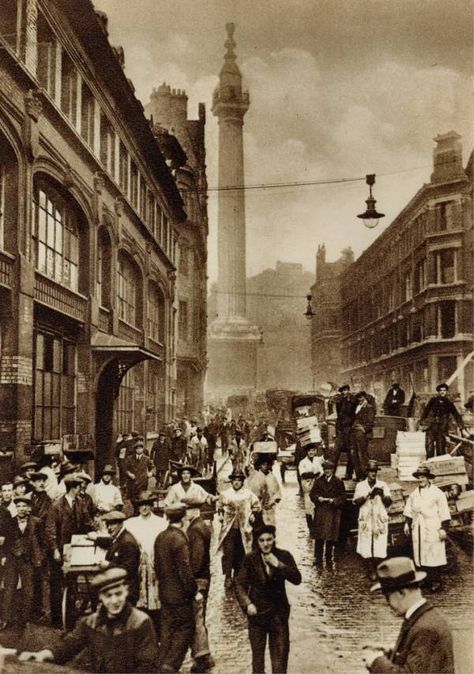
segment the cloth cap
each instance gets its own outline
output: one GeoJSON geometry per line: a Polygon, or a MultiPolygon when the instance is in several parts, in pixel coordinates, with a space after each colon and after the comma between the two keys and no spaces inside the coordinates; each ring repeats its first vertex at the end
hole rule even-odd
{"type": "Polygon", "coordinates": [[[329,460],[324,460],[322,463],[322,464],[323,469],[335,469],[335,463],[329,460]]]}
{"type": "Polygon", "coordinates": [[[106,464],[103,469],[102,471],[102,475],[107,474],[115,475],[116,472],[114,468],[111,464],[106,464]]]}
{"type": "Polygon", "coordinates": [[[416,570],[413,560],[407,557],[395,557],[383,561],[376,569],[377,576],[379,581],[370,588],[371,593],[380,589],[383,592],[388,592],[418,584],[427,577],[427,573],[416,570]]]}
{"type": "Polygon", "coordinates": [[[441,391],[439,390],[444,389],[449,390],[449,386],[445,383],[441,383],[436,386],[436,391],[441,391]]]}
{"type": "Polygon", "coordinates": [[[29,494],[25,494],[23,495],[17,496],[13,498],[14,503],[18,503],[23,502],[29,505],[31,505],[31,495],[29,494]]]}
{"type": "Polygon", "coordinates": [[[13,486],[15,487],[21,484],[26,484],[26,480],[21,476],[18,475],[14,477],[13,482],[13,486]]]}
{"type": "Polygon", "coordinates": [[[423,466],[421,466],[413,473],[413,477],[418,478],[424,476],[430,479],[434,479],[435,475],[432,473],[427,465],[423,466]]]}
{"type": "Polygon", "coordinates": [[[20,466],[20,471],[25,471],[29,469],[37,469],[38,467],[37,463],[36,463],[32,461],[28,461],[30,462],[26,462],[20,466]]]}
{"type": "Polygon", "coordinates": [[[176,470],[180,475],[184,470],[188,470],[191,474],[193,476],[200,476],[199,472],[195,467],[190,464],[180,464],[176,465],[176,470]]]}
{"type": "Polygon", "coordinates": [[[125,514],[123,512],[116,510],[112,510],[102,516],[102,520],[106,522],[121,522],[127,519],[125,514]]]}
{"type": "Polygon", "coordinates": [[[338,388],[338,392],[341,393],[346,390],[350,390],[350,386],[348,384],[344,384],[338,388]]]}
{"type": "Polygon", "coordinates": [[[30,476],[30,480],[32,481],[39,480],[46,480],[48,479],[48,475],[40,470],[41,471],[36,471],[30,476]]]}
{"type": "Polygon", "coordinates": [[[241,470],[234,470],[229,474],[228,479],[230,480],[237,479],[241,479],[243,482],[246,478],[245,473],[241,470]]]}
{"type": "Polygon", "coordinates": [[[136,505],[152,504],[156,502],[157,498],[158,497],[151,492],[151,491],[146,490],[139,492],[138,498],[134,501],[136,505]]]}
{"type": "Polygon", "coordinates": [[[268,524],[264,524],[257,528],[257,529],[254,534],[256,539],[261,535],[266,533],[271,534],[275,536],[276,531],[276,527],[274,525],[268,524]]]}
{"type": "Polygon", "coordinates": [[[123,584],[127,582],[127,573],[125,569],[117,567],[111,567],[106,570],[95,575],[90,582],[92,588],[100,592],[104,591],[123,584]]]}
{"type": "Polygon", "coordinates": [[[63,481],[65,486],[77,486],[81,484],[83,480],[78,473],[69,473],[64,476],[63,481]]]}
{"type": "Polygon", "coordinates": [[[399,383],[395,382],[391,384],[392,389],[393,388],[397,388],[399,387],[399,383]]]}
{"type": "Polygon", "coordinates": [[[166,507],[164,511],[167,518],[169,522],[174,523],[178,522],[185,516],[187,508],[184,504],[177,504],[166,507]]]}
{"type": "Polygon", "coordinates": [[[371,459],[368,462],[367,471],[374,471],[372,470],[378,471],[379,469],[379,468],[377,460],[371,459]]]}
{"type": "Polygon", "coordinates": [[[92,482],[92,479],[90,475],[84,471],[81,471],[76,474],[78,479],[82,480],[80,481],[92,482]]]}

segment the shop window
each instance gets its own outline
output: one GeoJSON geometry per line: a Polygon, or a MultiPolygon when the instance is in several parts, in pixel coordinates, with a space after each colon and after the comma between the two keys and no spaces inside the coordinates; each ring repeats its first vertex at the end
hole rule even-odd
{"type": "Polygon", "coordinates": [[[63,49],[62,54],[61,79],[61,111],[69,118],[73,125],[76,125],[77,121],[77,72],[72,62],[69,58],[63,49]]]}
{"type": "Polygon", "coordinates": [[[133,261],[126,255],[121,253],[118,260],[117,287],[117,306],[119,318],[132,325],[137,325],[139,322],[140,302],[139,293],[140,288],[139,277],[139,273],[133,261]]]}
{"type": "Polygon", "coordinates": [[[17,32],[17,9],[19,4],[17,0],[3,0],[1,4],[0,19],[0,36],[4,42],[15,51],[18,51],[17,32]]]}
{"type": "Polygon", "coordinates": [[[38,24],[37,55],[38,59],[37,68],[37,78],[40,84],[53,99],[55,96],[56,76],[57,44],[56,38],[41,13],[38,15],[38,24]]]}
{"type": "Polygon", "coordinates": [[[444,301],[439,304],[438,309],[439,332],[437,333],[443,338],[451,338],[455,336],[456,332],[456,305],[455,301],[444,301]]]}
{"type": "Polygon", "coordinates": [[[130,433],[134,428],[135,377],[133,368],[128,370],[121,383],[115,409],[115,425],[118,433],[130,433]]]}
{"type": "Polygon", "coordinates": [[[104,113],[101,113],[100,120],[100,159],[102,163],[106,168],[110,175],[115,176],[115,131],[104,113]]]}
{"type": "Polygon", "coordinates": [[[79,252],[79,217],[76,211],[51,187],[41,185],[35,188],[34,205],[34,234],[36,262],[36,268],[51,279],[78,292],[79,252]]]}
{"type": "Polygon", "coordinates": [[[189,332],[188,315],[188,305],[187,301],[179,301],[178,314],[178,336],[180,340],[187,341],[189,332]]]}
{"type": "Polygon", "coordinates": [[[60,440],[63,435],[75,433],[76,385],[76,348],[74,344],[63,337],[38,330],[35,335],[35,363],[34,406],[33,435],[39,440],[60,440]]]}
{"type": "Polygon", "coordinates": [[[128,195],[128,172],[129,168],[128,163],[128,153],[123,143],[120,141],[119,152],[119,183],[122,190],[125,195],[128,195]]]}
{"type": "Polygon", "coordinates": [[[165,331],[165,301],[162,291],[154,283],[150,283],[149,287],[147,311],[148,311],[147,320],[147,333],[150,338],[159,343],[164,343],[165,331]]]}
{"type": "Polygon", "coordinates": [[[85,83],[82,84],[81,105],[81,136],[91,148],[94,146],[94,131],[95,103],[91,92],[85,83]]]}
{"type": "Polygon", "coordinates": [[[454,283],[456,280],[456,250],[451,248],[450,248],[436,252],[436,276],[438,284],[445,284],[454,283]]]}

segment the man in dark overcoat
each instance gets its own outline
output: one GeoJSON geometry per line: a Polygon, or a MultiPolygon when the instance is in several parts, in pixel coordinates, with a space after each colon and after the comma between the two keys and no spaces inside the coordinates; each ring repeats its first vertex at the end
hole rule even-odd
{"type": "Polygon", "coordinates": [[[353,465],[351,454],[350,439],[351,430],[356,404],[355,397],[351,394],[349,384],[344,384],[338,388],[338,394],[334,400],[337,416],[335,429],[336,433],[334,448],[334,457],[333,461],[336,468],[338,464],[341,452],[345,452],[347,456],[346,475],[346,479],[352,479],[353,465]]]}
{"type": "Polygon", "coordinates": [[[50,568],[50,559],[49,552],[46,540],[46,521],[52,501],[46,492],[46,487],[48,475],[40,471],[37,471],[31,474],[30,479],[33,490],[31,494],[31,514],[39,520],[38,525],[39,540],[41,545],[42,557],[41,566],[35,569],[35,607],[42,606],[42,621],[48,623],[51,618],[50,568]]]}
{"type": "Polygon", "coordinates": [[[383,647],[373,646],[364,648],[363,659],[369,671],[375,674],[395,672],[454,674],[453,644],[451,631],[447,621],[442,613],[423,597],[418,585],[427,577],[424,571],[417,571],[412,560],[405,557],[396,557],[383,561],[377,568],[378,581],[370,591],[382,591],[392,611],[404,619],[397,641],[393,649],[387,650],[383,647]]]}
{"type": "Polygon", "coordinates": [[[315,565],[322,565],[324,547],[326,564],[330,564],[334,559],[335,545],[339,538],[342,509],[346,498],[344,482],[335,476],[335,466],[333,462],[327,460],[322,463],[324,475],[316,479],[310,493],[310,498],[315,506],[312,531],[315,542],[315,565]]]}
{"type": "Polygon", "coordinates": [[[194,600],[202,600],[202,594],[198,592],[190,561],[189,542],[184,530],[184,520],[186,512],[186,506],[179,504],[165,508],[165,513],[170,523],[167,529],[157,536],[154,547],[155,572],[158,583],[161,606],[161,627],[160,672],[179,672],[186,653],[193,643],[195,624],[193,605],[194,600]]]}
{"type": "Polygon", "coordinates": [[[449,431],[450,416],[453,418],[460,430],[464,429],[464,424],[461,416],[453,403],[447,396],[449,388],[447,384],[443,383],[436,387],[438,395],[431,398],[426,405],[420,419],[421,424],[425,423],[427,427],[425,436],[427,458],[442,455],[446,453],[446,436],[449,431]]]}
{"type": "Polygon", "coordinates": [[[166,432],[163,428],[159,434],[158,439],[153,443],[151,451],[151,459],[154,466],[157,484],[160,487],[165,486],[165,478],[169,468],[169,463],[171,456],[171,446],[166,432]]]}
{"type": "Polygon", "coordinates": [[[350,434],[351,454],[356,474],[356,480],[360,481],[366,478],[369,458],[368,447],[374,424],[375,414],[375,403],[372,403],[373,397],[365,393],[365,391],[361,391],[356,394],[356,405],[350,434]]]}
{"type": "Polygon", "coordinates": [[[135,606],[139,595],[139,579],[140,549],[135,537],[122,526],[126,518],[125,514],[119,511],[114,510],[104,514],[102,518],[105,523],[108,532],[111,537],[111,544],[106,553],[106,560],[110,565],[120,567],[126,570],[128,579],[129,591],[128,600],[135,606]]]}
{"type": "Polygon", "coordinates": [[[301,584],[301,575],[291,554],[275,546],[275,526],[263,524],[256,534],[256,548],[246,555],[237,575],[236,582],[236,594],[240,605],[248,619],[248,630],[252,653],[252,673],[259,674],[265,671],[265,648],[268,635],[272,670],[274,674],[285,674],[287,670],[290,643],[289,634],[289,621],[290,607],[286,593],[285,582],[288,581],[296,585],[301,584]]]}
{"type": "Polygon", "coordinates": [[[174,433],[171,442],[171,457],[173,461],[180,462],[184,459],[187,451],[187,442],[185,437],[183,436],[181,428],[178,427],[174,429],[174,433]]]}
{"type": "Polygon", "coordinates": [[[387,393],[383,405],[383,409],[386,415],[393,416],[401,416],[402,412],[402,406],[405,401],[405,393],[398,383],[392,383],[391,387],[387,393]]]}
{"type": "Polygon", "coordinates": [[[149,457],[144,452],[144,441],[138,440],[135,445],[134,452],[124,460],[124,471],[127,478],[127,492],[129,497],[132,502],[136,500],[140,492],[148,490],[148,481],[152,474],[153,464],[149,457]]]}

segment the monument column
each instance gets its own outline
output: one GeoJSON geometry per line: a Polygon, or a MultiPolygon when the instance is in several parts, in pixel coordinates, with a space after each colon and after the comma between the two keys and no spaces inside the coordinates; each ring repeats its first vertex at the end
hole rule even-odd
{"type": "Polygon", "coordinates": [[[209,394],[227,395],[252,389],[256,387],[257,345],[260,340],[260,332],[257,326],[252,326],[246,318],[246,237],[244,178],[243,119],[249,107],[249,95],[242,87],[242,77],[236,61],[234,34],[235,26],[231,23],[226,25],[227,39],[225,43],[226,51],[219,77],[219,83],[214,92],[212,112],[218,119],[219,128],[218,169],[218,264],[217,319],[210,325],[208,342],[209,352],[209,365],[207,387],[209,394]]]}

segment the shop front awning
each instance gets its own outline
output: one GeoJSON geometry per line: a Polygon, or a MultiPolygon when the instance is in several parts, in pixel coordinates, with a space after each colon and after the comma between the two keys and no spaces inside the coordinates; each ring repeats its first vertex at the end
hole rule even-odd
{"type": "Polygon", "coordinates": [[[98,331],[93,337],[91,341],[91,347],[93,352],[110,356],[108,357],[125,358],[138,361],[149,359],[155,360],[161,362],[162,358],[157,354],[141,346],[110,334],[106,334],[98,331]]]}

